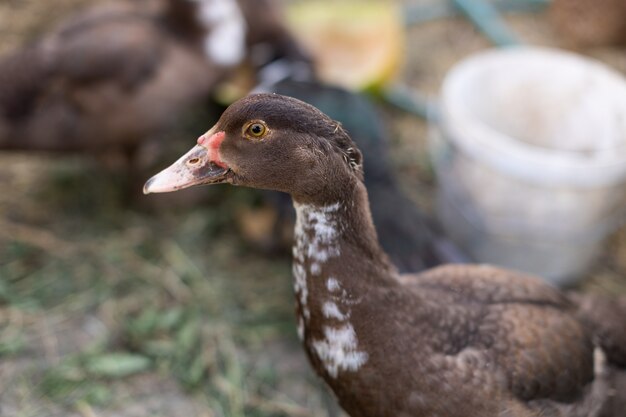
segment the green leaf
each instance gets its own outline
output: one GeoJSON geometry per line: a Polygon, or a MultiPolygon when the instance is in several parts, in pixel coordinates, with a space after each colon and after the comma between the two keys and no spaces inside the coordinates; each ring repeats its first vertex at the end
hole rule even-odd
{"type": "Polygon", "coordinates": [[[181,320],[183,316],[183,310],[180,308],[173,308],[163,313],[162,312],[158,318],[157,327],[162,330],[168,330],[173,328],[178,325],[181,320]]]}
{"type": "Polygon", "coordinates": [[[150,334],[155,328],[157,324],[159,318],[158,313],[154,308],[148,308],[142,312],[139,317],[136,318],[130,322],[130,330],[134,335],[138,336],[142,336],[150,334]]]}
{"type": "Polygon", "coordinates": [[[177,333],[176,338],[179,351],[185,354],[193,349],[199,343],[200,335],[200,331],[199,324],[195,319],[191,319],[184,323],[184,324],[177,333]]]}
{"type": "Polygon", "coordinates": [[[149,358],[141,355],[126,353],[111,353],[91,357],[86,360],[85,367],[89,373],[95,376],[114,378],[120,378],[144,371],[151,367],[151,362],[149,358]]]}

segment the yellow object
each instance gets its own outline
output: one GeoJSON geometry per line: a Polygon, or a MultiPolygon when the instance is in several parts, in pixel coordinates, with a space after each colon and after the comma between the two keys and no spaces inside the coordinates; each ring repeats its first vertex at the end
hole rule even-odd
{"type": "Polygon", "coordinates": [[[298,40],[314,57],[318,72],[323,81],[355,90],[377,90],[394,76],[400,66],[404,52],[404,35],[402,21],[397,4],[391,1],[345,0],[341,1],[325,0],[309,0],[292,3],[288,8],[287,15],[290,28],[298,40]]]}

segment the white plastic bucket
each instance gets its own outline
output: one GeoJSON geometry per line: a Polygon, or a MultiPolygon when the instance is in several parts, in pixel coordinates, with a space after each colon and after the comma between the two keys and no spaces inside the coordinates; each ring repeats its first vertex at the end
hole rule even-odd
{"type": "Polygon", "coordinates": [[[517,47],[480,53],[464,60],[449,72],[443,85],[437,134],[432,135],[431,152],[439,183],[438,212],[446,232],[477,261],[496,264],[537,274],[558,285],[570,284],[585,271],[595,258],[605,237],[620,224],[626,199],[626,79],[601,63],[577,55],[556,50],[531,47],[517,47]]]}

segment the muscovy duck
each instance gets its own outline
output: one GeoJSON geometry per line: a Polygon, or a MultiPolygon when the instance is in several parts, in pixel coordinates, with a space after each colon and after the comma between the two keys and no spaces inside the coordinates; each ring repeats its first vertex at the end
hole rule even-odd
{"type": "Polygon", "coordinates": [[[237,101],[224,112],[218,123],[198,139],[196,146],[145,184],[144,193],[175,191],[195,185],[223,183],[279,191],[291,194],[297,214],[293,252],[293,268],[298,332],[313,367],[333,390],[343,408],[353,417],[461,417],[569,417],[622,416],[626,401],[626,301],[566,295],[536,277],[486,265],[446,265],[414,275],[399,275],[378,243],[363,182],[362,154],[341,125],[305,102],[275,94],[256,94],[237,101]]]}

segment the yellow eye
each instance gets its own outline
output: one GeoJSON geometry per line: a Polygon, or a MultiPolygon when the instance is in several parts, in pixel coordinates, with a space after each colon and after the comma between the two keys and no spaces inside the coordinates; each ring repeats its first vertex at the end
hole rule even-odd
{"type": "Polygon", "coordinates": [[[254,138],[260,138],[266,135],[267,131],[267,128],[263,122],[257,121],[259,122],[253,122],[248,125],[245,130],[245,135],[254,138]]]}

